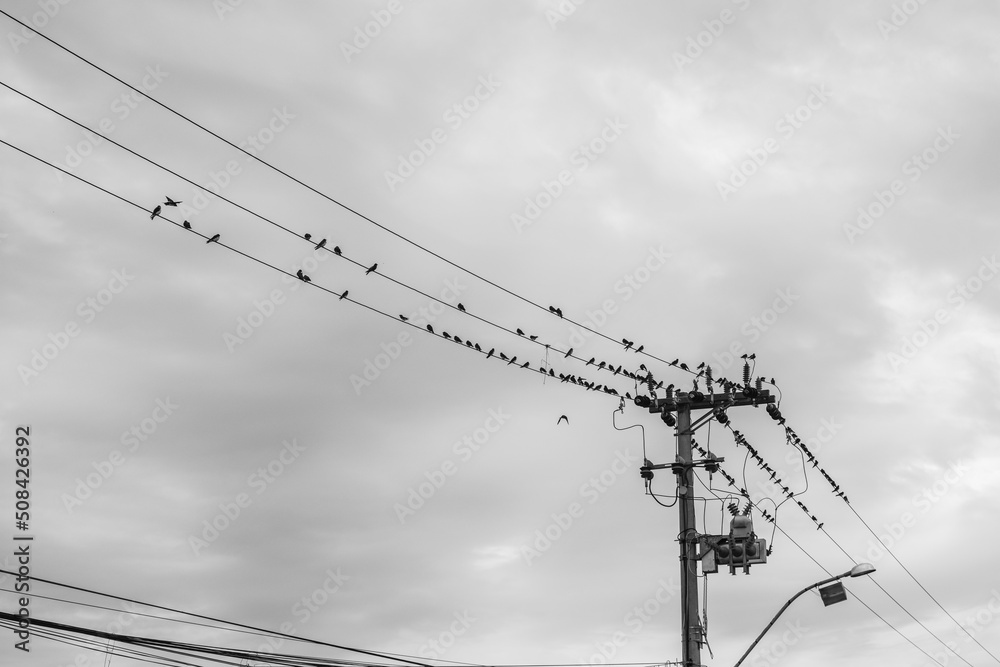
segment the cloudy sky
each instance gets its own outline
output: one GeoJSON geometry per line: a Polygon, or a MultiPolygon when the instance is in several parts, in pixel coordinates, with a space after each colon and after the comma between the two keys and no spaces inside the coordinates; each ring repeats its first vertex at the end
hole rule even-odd
{"type": "MultiPolygon", "coordinates": [[[[73,175],[0,144],[0,303],[2,307],[2,470],[5,570],[15,565],[13,536],[31,534],[31,574],[141,601],[369,650],[477,664],[659,663],[680,658],[678,515],[644,493],[640,462],[674,460],[674,430],[632,403],[538,374],[540,365],[636,394],[634,381],[584,365],[592,356],[691,390],[693,376],[663,362],[677,358],[740,382],[743,353],[756,354],[753,375],[776,379],[784,417],[852,502],[848,507],[761,408],[732,408],[730,420],[824,526],[823,531],[792,501],[780,505],[776,530],[754,509],[754,530],[774,548],[766,565],[707,576],[708,665],[732,665],[785,600],[805,586],[868,560],[879,571],[849,583],[850,600],[828,608],[811,592],[790,607],[747,664],[992,664],[1000,654],[1000,585],[994,552],[1000,463],[997,187],[1000,12],[992,2],[557,2],[59,2],[8,0],[1,9],[163,104],[155,102],[2,15],[0,139],[73,175]],[[30,425],[30,528],[15,529],[15,428],[30,425]],[[467,348],[465,340],[518,359],[516,366],[467,348]],[[149,220],[167,195],[183,204],[149,220]],[[878,546],[877,534],[920,583],[878,546]],[[85,125],[86,131],[14,90],[85,125]]],[[[32,593],[110,607],[110,611],[36,598],[32,615],[91,628],[259,650],[262,638],[130,614],[137,606],[36,583],[32,593]]],[[[712,423],[695,436],[769,515],[784,498],[723,425],[712,423]]],[[[34,637],[25,655],[5,629],[0,663],[30,665],[101,665],[105,656],[34,637]]],[[[720,473],[696,485],[699,533],[727,533],[732,489],[720,473]]],[[[674,476],[660,470],[651,485],[671,505],[674,476]]],[[[317,655],[318,648],[286,641],[278,650],[317,655]]]]}

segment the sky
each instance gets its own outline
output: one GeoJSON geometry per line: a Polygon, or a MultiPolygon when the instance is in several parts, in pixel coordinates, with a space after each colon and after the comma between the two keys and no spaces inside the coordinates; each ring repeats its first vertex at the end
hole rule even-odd
{"type": "MultiPolygon", "coordinates": [[[[0,310],[0,407],[4,570],[17,567],[14,550],[30,544],[30,575],[134,600],[432,664],[659,664],[682,658],[675,476],[657,469],[648,494],[638,468],[675,460],[674,429],[630,400],[559,380],[560,372],[637,395],[645,386],[585,363],[591,358],[692,391],[696,377],[668,363],[676,358],[741,383],[745,353],[819,466],[810,465],[761,406],[730,407],[730,422],[797,495],[789,503],[724,425],[713,419],[694,434],[754,501],[753,530],[772,547],[766,565],[698,577],[708,637],[703,664],[732,665],[784,603],[804,587],[868,561],[877,572],[848,581],[848,600],[827,608],[813,591],[794,601],[744,664],[793,667],[842,664],[987,665],[1000,660],[1000,586],[994,550],[1000,464],[998,202],[1000,9],[990,2],[583,2],[576,0],[500,2],[198,2],[7,0],[1,9],[89,61],[90,65],[0,14],[0,310]],[[17,468],[30,475],[27,530],[16,528],[17,468]],[[29,427],[28,458],[17,452],[17,427],[29,427]]],[[[33,581],[30,615],[99,630],[254,650],[359,658],[346,652],[184,623],[174,614],[33,581]]],[[[100,665],[105,655],[32,635],[27,654],[5,629],[0,663],[23,665],[100,665]]],[[[728,535],[731,503],[747,503],[722,475],[698,469],[696,531],[728,535]]],[[[13,577],[3,578],[3,611],[18,613],[13,577]]],[[[115,667],[147,664],[116,655],[115,667]]]]}

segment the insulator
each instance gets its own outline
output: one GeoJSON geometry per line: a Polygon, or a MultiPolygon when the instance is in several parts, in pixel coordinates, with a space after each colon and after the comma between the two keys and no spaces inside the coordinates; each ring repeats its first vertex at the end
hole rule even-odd
{"type": "Polygon", "coordinates": [[[745,361],[743,369],[743,384],[748,387],[750,383],[750,368],[749,363],[745,361]]]}

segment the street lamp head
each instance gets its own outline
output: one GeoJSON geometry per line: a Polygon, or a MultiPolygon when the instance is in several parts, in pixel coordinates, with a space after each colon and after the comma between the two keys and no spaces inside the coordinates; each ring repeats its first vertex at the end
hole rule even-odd
{"type": "Polygon", "coordinates": [[[875,571],[876,568],[871,564],[867,563],[859,563],[853,567],[849,573],[851,577],[856,577],[870,574],[875,571]]]}

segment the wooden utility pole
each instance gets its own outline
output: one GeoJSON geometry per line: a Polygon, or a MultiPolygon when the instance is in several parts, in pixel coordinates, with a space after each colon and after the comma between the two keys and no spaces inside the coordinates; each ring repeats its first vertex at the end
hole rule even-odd
{"type": "Polygon", "coordinates": [[[677,478],[677,493],[679,513],[679,533],[678,540],[680,544],[682,660],[684,667],[702,667],[700,650],[704,639],[704,630],[701,623],[697,588],[699,535],[697,531],[694,498],[694,467],[714,464],[713,460],[694,460],[692,453],[692,436],[696,430],[713,418],[723,423],[729,422],[724,412],[730,407],[751,405],[756,406],[776,402],[768,390],[759,390],[739,395],[731,393],[703,395],[697,392],[685,393],[679,392],[674,396],[653,400],[649,405],[649,412],[664,414],[664,421],[671,425],[676,424],[677,450],[675,464],[648,465],[648,470],[671,467],[677,478]],[[709,411],[692,422],[692,410],[705,410],[709,411]],[[667,420],[667,413],[676,413],[676,420],[667,420]]]}

